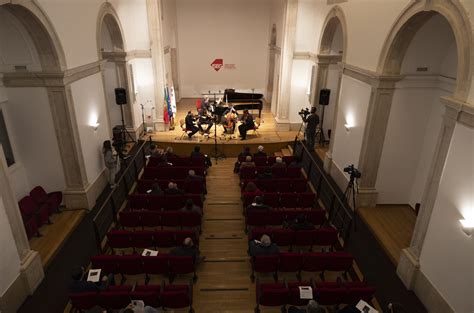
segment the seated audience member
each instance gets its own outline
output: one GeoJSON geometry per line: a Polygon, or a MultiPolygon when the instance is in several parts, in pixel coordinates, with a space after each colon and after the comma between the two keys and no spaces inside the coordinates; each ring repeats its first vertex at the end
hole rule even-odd
{"type": "Polygon", "coordinates": [[[245,157],[249,156],[253,156],[252,155],[249,147],[244,147],[244,150],[238,155],[238,159],[234,166],[234,173],[238,173],[240,169],[241,164],[240,160],[245,157]]]}
{"type": "Polygon", "coordinates": [[[133,300],[126,308],[119,311],[119,313],[159,313],[162,311],[157,309],[150,306],[145,306],[145,303],[141,300],[133,300]]]}
{"type": "Polygon", "coordinates": [[[203,260],[205,258],[200,258],[200,252],[197,246],[195,246],[191,238],[187,237],[180,246],[174,248],[170,251],[170,255],[179,256],[192,256],[195,263],[203,260]]]}
{"type": "Polygon", "coordinates": [[[248,195],[258,196],[263,194],[261,190],[259,190],[257,186],[254,182],[250,181],[250,183],[249,181],[245,187],[242,192],[248,195]]]}
{"type": "Polygon", "coordinates": [[[303,166],[302,162],[301,157],[297,156],[295,156],[293,160],[288,166],[288,167],[293,168],[299,168],[303,167],[303,166]]]}
{"type": "Polygon", "coordinates": [[[305,214],[301,213],[297,215],[297,216],[294,220],[289,222],[287,225],[287,227],[294,231],[305,230],[311,230],[315,228],[313,224],[308,221],[305,214]]]}
{"type": "Polygon", "coordinates": [[[271,209],[272,208],[264,204],[263,203],[263,198],[260,196],[256,196],[255,198],[255,202],[246,207],[246,213],[258,211],[267,211],[271,209]]]}
{"type": "Polygon", "coordinates": [[[272,168],[282,167],[286,167],[286,163],[284,163],[282,158],[281,157],[277,157],[275,162],[272,166],[272,168]]]}
{"type": "Polygon", "coordinates": [[[184,211],[193,211],[199,213],[201,215],[202,215],[202,211],[201,208],[195,205],[192,199],[187,199],[185,205],[181,210],[184,211]]]}
{"type": "Polygon", "coordinates": [[[289,307],[288,309],[288,313],[326,313],[326,310],[321,306],[314,300],[310,300],[306,307],[304,308],[300,308],[293,306],[289,307]]]}
{"type": "Polygon", "coordinates": [[[148,157],[154,155],[154,153],[156,153],[157,148],[155,144],[151,143],[153,144],[150,144],[145,154],[148,157]]]}
{"type": "Polygon", "coordinates": [[[188,175],[185,180],[187,181],[185,182],[189,182],[196,181],[202,182],[204,181],[204,177],[201,176],[196,174],[194,170],[189,170],[188,173],[188,175]]]}
{"type": "Polygon", "coordinates": [[[258,150],[254,155],[254,157],[267,157],[267,153],[265,152],[264,151],[264,147],[261,145],[258,146],[258,150]]]}
{"type": "Polygon", "coordinates": [[[179,189],[176,183],[171,182],[168,184],[168,188],[163,192],[166,194],[172,195],[175,194],[184,194],[184,191],[181,189],[179,189]]]}
{"type": "Polygon", "coordinates": [[[205,163],[206,167],[208,167],[212,166],[212,163],[208,155],[203,154],[200,150],[200,146],[195,146],[193,150],[190,155],[192,157],[201,157],[205,158],[205,163]]]}
{"type": "Polygon", "coordinates": [[[177,157],[177,156],[174,152],[173,148],[171,146],[167,146],[169,147],[166,147],[165,152],[165,156],[168,158],[166,159],[170,158],[177,157]]]}
{"type": "Polygon", "coordinates": [[[249,255],[253,257],[255,256],[266,255],[270,255],[277,254],[279,253],[279,249],[277,245],[271,242],[270,236],[266,235],[262,235],[260,241],[252,240],[249,243],[249,255]]]}
{"type": "Polygon", "coordinates": [[[266,167],[263,173],[259,174],[258,178],[261,179],[272,179],[272,169],[270,167],[266,167]]]}
{"type": "Polygon", "coordinates": [[[113,274],[109,274],[109,276],[103,276],[101,280],[97,283],[90,282],[85,280],[87,278],[82,267],[75,267],[72,272],[72,281],[69,285],[68,290],[71,293],[92,292],[104,290],[110,285],[115,285],[114,276],[113,274]]]}
{"type": "Polygon", "coordinates": [[[240,168],[241,169],[245,167],[256,167],[255,163],[252,161],[252,157],[250,156],[246,156],[246,157],[245,161],[241,163],[240,168]]]}
{"type": "Polygon", "coordinates": [[[164,194],[163,191],[160,187],[158,183],[156,181],[152,186],[150,190],[149,194],[154,195],[162,195],[164,194]]]}
{"type": "Polygon", "coordinates": [[[238,155],[238,158],[249,156],[253,156],[252,155],[250,151],[250,147],[246,147],[248,146],[244,147],[243,151],[238,155]]]}

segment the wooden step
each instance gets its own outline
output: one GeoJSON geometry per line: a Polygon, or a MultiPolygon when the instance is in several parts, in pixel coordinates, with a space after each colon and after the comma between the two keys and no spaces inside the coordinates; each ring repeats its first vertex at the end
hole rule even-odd
{"type": "Polygon", "coordinates": [[[291,151],[289,149],[285,148],[283,148],[282,151],[283,156],[291,156],[293,155],[291,151]]]}

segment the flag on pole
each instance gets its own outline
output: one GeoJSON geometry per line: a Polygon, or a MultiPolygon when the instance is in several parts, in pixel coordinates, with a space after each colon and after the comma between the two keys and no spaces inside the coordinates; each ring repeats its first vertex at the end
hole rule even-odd
{"type": "Polygon", "coordinates": [[[169,124],[170,118],[170,117],[168,113],[168,105],[166,87],[164,89],[164,97],[163,114],[163,119],[165,123],[165,124],[169,124]]]}
{"type": "Polygon", "coordinates": [[[169,119],[172,119],[174,114],[173,113],[171,105],[171,102],[169,88],[167,85],[165,88],[165,94],[167,106],[169,119]]]}

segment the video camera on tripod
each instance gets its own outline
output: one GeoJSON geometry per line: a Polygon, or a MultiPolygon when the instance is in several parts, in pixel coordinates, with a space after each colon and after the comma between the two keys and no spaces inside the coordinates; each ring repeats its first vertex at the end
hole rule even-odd
{"type": "Polygon", "coordinates": [[[349,174],[351,179],[352,180],[361,178],[361,173],[358,169],[354,167],[354,164],[351,164],[343,169],[343,171],[349,174]]]}
{"type": "Polygon", "coordinates": [[[301,117],[304,121],[310,113],[310,109],[308,108],[304,108],[300,110],[301,111],[297,113],[301,116],[301,117]]]}

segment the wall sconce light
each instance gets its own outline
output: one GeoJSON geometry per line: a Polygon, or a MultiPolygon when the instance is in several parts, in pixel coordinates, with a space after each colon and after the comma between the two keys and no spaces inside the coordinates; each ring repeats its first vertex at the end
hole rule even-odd
{"type": "Polygon", "coordinates": [[[98,127],[99,129],[100,124],[101,123],[97,122],[93,124],[91,124],[91,127],[95,130],[93,131],[97,131],[98,127]]]}
{"type": "Polygon", "coordinates": [[[349,131],[352,127],[351,125],[346,122],[344,125],[345,128],[348,133],[349,131]]]}
{"type": "Polygon", "coordinates": [[[459,220],[462,226],[462,229],[467,236],[471,236],[474,230],[474,219],[469,220],[465,219],[460,219],[462,220],[459,220]]]}

